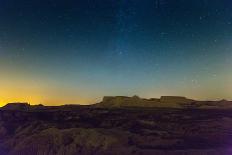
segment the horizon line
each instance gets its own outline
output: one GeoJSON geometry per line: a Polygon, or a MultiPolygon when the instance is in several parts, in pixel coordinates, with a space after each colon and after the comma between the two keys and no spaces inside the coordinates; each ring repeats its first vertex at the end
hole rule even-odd
{"type": "Polygon", "coordinates": [[[201,101],[205,102],[209,101],[207,102],[213,101],[211,102],[216,101],[223,101],[223,100],[227,101],[232,102],[232,100],[224,99],[226,98],[214,99],[199,99],[189,98],[184,96],[170,95],[161,95],[159,98],[155,97],[146,98],[138,96],[139,95],[128,96],[122,95],[118,95],[116,96],[104,96],[100,98],[102,98],[101,101],[92,103],[84,103],[86,104],[80,103],[62,103],[55,105],[53,105],[50,103],[51,104],[47,103],[43,104],[42,102],[38,103],[33,103],[25,101],[17,101],[7,102],[3,104],[0,108],[3,107],[8,104],[28,104],[33,106],[34,105],[52,106],[56,106],[73,105],[79,105],[84,106],[93,105],[98,103],[102,101],[103,101],[104,97],[129,97],[127,98],[137,97],[141,99],[161,99],[163,97],[179,97],[184,98],[195,101],[201,101]]]}

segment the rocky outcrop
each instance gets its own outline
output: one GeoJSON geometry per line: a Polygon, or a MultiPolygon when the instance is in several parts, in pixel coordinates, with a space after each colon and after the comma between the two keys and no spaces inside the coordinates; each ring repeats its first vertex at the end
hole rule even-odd
{"type": "Polygon", "coordinates": [[[108,108],[129,108],[138,107],[157,108],[173,108],[184,109],[188,108],[193,109],[225,109],[232,108],[232,102],[230,101],[225,100],[217,101],[198,101],[179,96],[161,96],[160,99],[156,98],[146,99],[141,98],[137,96],[130,97],[122,96],[116,96],[114,97],[108,96],[103,98],[102,102],[98,103],[94,105],[95,107],[108,108]]]}
{"type": "Polygon", "coordinates": [[[6,105],[2,107],[2,109],[7,110],[29,110],[30,108],[30,104],[26,103],[10,103],[6,104],[6,105]]]}
{"type": "Polygon", "coordinates": [[[122,96],[111,97],[107,96],[109,97],[104,97],[102,102],[99,104],[96,105],[100,107],[102,106],[107,107],[153,107],[154,105],[154,103],[158,103],[159,102],[155,102],[150,100],[143,99],[137,96],[130,97],[122,96]]]}
{"type": "Polygon", "coordinates": [[[162,103],[190,103],[194,101],[195,100],[189,99],[185,98],[187,97],[173,96],[161,96],[160,101],[162,103]]]}
{"type": "Polygon", "coordinates": [[[106,96],[108,97],[104,97],[102,102],[98,104],[95,105],[98,107],[155,107],[174,108],[182,108],[185,106],[182,104],[186,104],[186,105],[190,104],[195,101],[184,97],[170,96],[163,96],[159,99],[154,98],[148,99],[144,99],[137,96],[130,97],[122,96],[118,96],[114,97],[106,96]]]}

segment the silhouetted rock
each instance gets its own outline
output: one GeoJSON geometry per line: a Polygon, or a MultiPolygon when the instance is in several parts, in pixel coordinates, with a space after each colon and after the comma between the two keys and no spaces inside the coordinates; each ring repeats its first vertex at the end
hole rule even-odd
{"type": "Polygon", "coordinates": [[[130,97],[124,96],[114,96],[116,97],[111,96],[107,96],[103,98],[102,102],[98,103],[94,105],[95,107],[110,108],[114,108],[133,107],[138,107],[157,108],[173,108],[184,109],[188,108],[193,109],[199,108],[197,109],[221,109],[232,108],[232,102],[230,101],[223,100],[219,101],[198,101],[186,98],[187,97],[173,96],[163,96],[162,95],[160,99],[155,98],[147,99],[141,98],[137,96],[130,97]]]}
{"type": "Polygon", "coordinates": [[[185,98],[187,97],[173,96],[161,96],[160,101],[160,102],[165,103],[190,103],[194,101],[195,100],[189,99],[185,98]]]}
{"type": "Polygon", "coordinates": [[[118,96],[114,97],[106,96],[108,97],[104,97],[102,102],[98,104],[95,105],[98,107],[106,107],[110,108],[121,107],[154,107],[173,108],[183,108],[186,106],[182,104],[190,104],[195,100],[188,99],[184,97],[168,96],[163,96],[159,99],[154,98],[148,99],[144,99],[137,96],[130,97],[122,96],[118,96]]]}
{"type": "Polygon", "coordinates": [[[7,110],[29,110],[30,106],[30,104],[26,103],[8,103],[8,104],[2,107],[2,109],[7,110]]]}

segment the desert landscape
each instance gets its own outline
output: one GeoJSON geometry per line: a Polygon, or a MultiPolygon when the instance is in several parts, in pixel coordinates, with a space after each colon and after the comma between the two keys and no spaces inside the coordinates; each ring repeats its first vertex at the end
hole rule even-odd
{"type": "Polygon", "coordinates": [[[157,99],[142,99],[137,96],[131,97],[117,96],[119,97],[104,97],[102,102],[92,105],[85,106],[77,105],[52,106],[34,105],[30,105],[26,103],[10,103],[0,109],[0,155],[77,155],[81,154],[86,155],[112,155],[125,154],[146,155],[150,154],[161,155],[231,155],[232,151],[231,145],[232,143],[232,102],[228,101],[196,101],[180,97],[174,97],[168,96],[157,99]]]}
{"type": "Polygon", "coordinates": [[[232,28],[232,0],[0,0],[0,155],[232,155],[232,28]]]}

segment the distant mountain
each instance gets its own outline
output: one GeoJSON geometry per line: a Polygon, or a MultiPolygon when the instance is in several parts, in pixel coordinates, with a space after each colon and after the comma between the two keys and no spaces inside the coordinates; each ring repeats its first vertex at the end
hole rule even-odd
{"type": "Polygon", "coordinates": [[[113,108],[132,107],[139,107],[166,108],[200,108],[200,109],[204,108],[208,109],[215,108],[232,108],[232,102],[230,101],[223,100],[219,101],[198,101],[179,96],[161,96],[158,100],[158,98],[145,99],[137,96],[130,97],[124,96],[107,96],[103,98],[102,102],[95,104],[94,106],[102,108],[113,108]]]}
{"type": "Polygon", "coordinates": [[[19,102],[15,103],[9,103],[2,107],[2,109],[7,110],[28,110],[30,108],[30,104],[26,103],[22,103],[19,102]]]}
{"type": "Polygon", "coordinates": [[[30,104],[25,102],[21,103],[19,102],[15,102],[17,103],[9,103],[4,106],[1,108],[0,109],[5,110],[12,110],[16,111],[14,110],[21,111],[36,110],[42,109],[46,108],[44,109],[49,108],[42,105],[43,104],[35,105],[30,105],[30,104]]]}
{"type": "Polygon", "coordinates": [[[98,107],[106,107],[110,108],[128,107],[169,107],[176,108],[181,106],[178,103],[179,100],[181,103],[190,101],[185,98],[179,97],[162,97],[159,99],[154,98],[148,99],[144,99],[137,96],[130,97],[122,96],[117,96],[113,97],[107,96],[103,98],[102,102],[101,102],[95,105],[98,107]]]}

